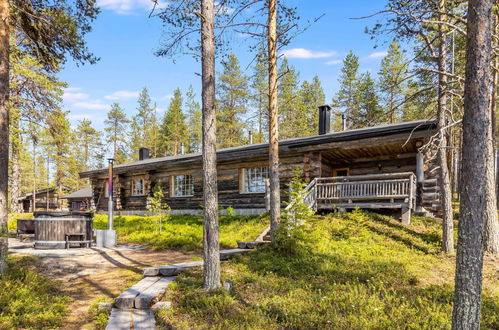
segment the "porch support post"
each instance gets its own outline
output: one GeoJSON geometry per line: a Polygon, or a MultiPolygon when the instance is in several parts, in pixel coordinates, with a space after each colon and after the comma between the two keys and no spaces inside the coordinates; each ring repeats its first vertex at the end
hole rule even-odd
{"type": "Polygon", "coordinates": [[[402,224],[410,224],[411,214],[411,209],[409,205],[405,206],[403,206],[401,212],[401,218],[402,224]]]}
{"type": "Polygon", "coordinates": [[[423,211],[423,193],[424,171],[424,156],[422,152],[418,152],[416,158],[416,211],[419,212],[423,211]]]}

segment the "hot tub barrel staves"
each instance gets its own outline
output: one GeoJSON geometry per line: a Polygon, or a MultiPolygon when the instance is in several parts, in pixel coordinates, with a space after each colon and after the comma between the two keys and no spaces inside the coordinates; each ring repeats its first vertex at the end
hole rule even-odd
{"type": "Polygon", "coordinates": [[[89,246],[92,242],[93,213],[79,212],[35,212],[35,249],[42,249],[66,248],[73,244],[85,245],[89,246]]]}

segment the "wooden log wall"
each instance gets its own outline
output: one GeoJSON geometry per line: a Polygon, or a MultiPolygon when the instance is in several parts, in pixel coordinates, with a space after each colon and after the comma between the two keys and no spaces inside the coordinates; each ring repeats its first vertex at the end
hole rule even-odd
{"type": "MultiPolygon", "coordinates": [[[[200,209],[203,203],[202,174],[201,164],[193,164],[168,168],[120,174],[115,179],[114,193],[119,202],[114,204],[124,210],[146,210],[148,196],[156,184],[161,184],[165,197],[165,201],[173,210],[186,209],[200,209]],[[194,183],[194,196],[172,197],[171,177],[177,175],[192,175],[194,183]],[[132,196],[133,180],[144,179],[144,196],[132,196]]],[[[310,152],[292,154],[281,158],[280,170],[281,192],[281,197],[283,201],[287,200],[288,185],[293,177],[296,168],[302,169],[303,179],[307,183],[317,177],[332,176],[333,169],[340,168],[349,168],[349,175],[374,174],[404,172],[416,172],[416,157],[411,154],[393,159],[380,158],[361,161],[338,161],[332,162],[319,151],[308,151],[310,152]]],[[[262,157],[246,161],[221,162],[218,166],[219,205],[223,207],[244,208],[252,209],[256,208],[261,209],[265,208],[264,193],[244,193],[241,186],[243,171],[240,169],[267,166],[267,160],[262,157]]],[[[107,210],[107,199],[104,194],[106,181],[105,177],[92,180],[94,195],[94,202],[98,210],[107,210]]]]}

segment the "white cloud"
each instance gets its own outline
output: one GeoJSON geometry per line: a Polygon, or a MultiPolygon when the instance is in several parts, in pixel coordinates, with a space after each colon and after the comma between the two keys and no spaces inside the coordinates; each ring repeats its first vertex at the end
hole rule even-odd
{"type": "Polygon", "coordinates": [[[139,92],[127,91],[117,91],[113,93],[105,96],[106,99],[111,100],[123,100],[133,98],[138,98],[139,96],[139,92]]]}
{"type": "Polygon", "coordinates": [[[342,60],[332,60],[324,63],[327,65],[336,65],[342,63],[342,60]]]}
{"type": "Polygon", "coordinates": [[[84,100],[89,98],[89,95],[85,93],[77,92],[71,92],[66,89],[64,92],[63,96],[63,100],[66,102],[74,102],[84,100]]]}
{"type": "MultiPolygon", "coordinates": [[[[121,15],[127,15],[136,13],[138,11],[142,11],[151,10],[153,7],[153,2],[150,0],[97,0],[97,6],[105,10],[109,10],[121,15]]],[[[156,9],[165,8],[168,4],[164,1],[158,1],[158,5],[156,5],[156,9]]]]}
{"type": "Polygon", "coordinates": [[[289,49],[282,52],[281,55],[282,55],[288,58],[312,59],[319,58],[324,58],[331,57],[337,55],[337,53],[333,51],[327,52],[314,51],[302,48],[292,48],[294,49],[289,49]]]}
{"type": "Polygon", "coordinates": [[[387,55],[387,51],[381,51],[379,52],[374,52],[368,55],[366,58],[371,59],[376,59],[384,57],[387,55]]]}
{"type": "Polygon", "coordinates": [[[104,104],[99,100],[88,100],[90,101],[77,102],[72,105],[73,107],[81,109],[92,110],[108,110],[110,105],[104,104]]]}

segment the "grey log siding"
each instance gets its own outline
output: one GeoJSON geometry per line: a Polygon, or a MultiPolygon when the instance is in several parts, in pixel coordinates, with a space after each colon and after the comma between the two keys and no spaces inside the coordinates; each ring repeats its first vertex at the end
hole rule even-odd
{"type": "MultiPolygon", "coordinates": [[[[190,167],[185,168],[158,170],[149,172],[138,172],[118,175],[114,189],[116,198],[119,196],[121,208],[125,210],[145,210],[147,205],[147,195],[141,196],[132,196],[132,181],[141,178],[147,178],[145,191],[150,192],[156,183],[161,184],[165,197],[165,202],[173,209],[200,209],[203,201],[202,194],[202,172],[200,167],[190,167]],[[176,175],[192,175],[194,180],[194,196],[182,197],[173,197],[170,177],[176,175]]],[[[264,159],[247,162],[237,162],[218,165],[218,173],[219,203],[221,207],[248,208],[265,208],[264,193],[241,193],[240,188],[242,168],[259,167],[264,167],[267,163],[264,159]]],[[[295,167],[302,168],[305,178],[311,178],[316,173],[320,173],[320,153],[316,152],[315,155],[295,155],[281,158],[281,191],[282,199],[286,200],[287,185],[293,176],[295,167]],[[309,158],[316,160],[310,165],[309,158]]],[[[104,195],[106,178],[102,177],[91,181],[94,187],[94,200],[98,210],[107,210],[107,199],[104,195]]]]}

